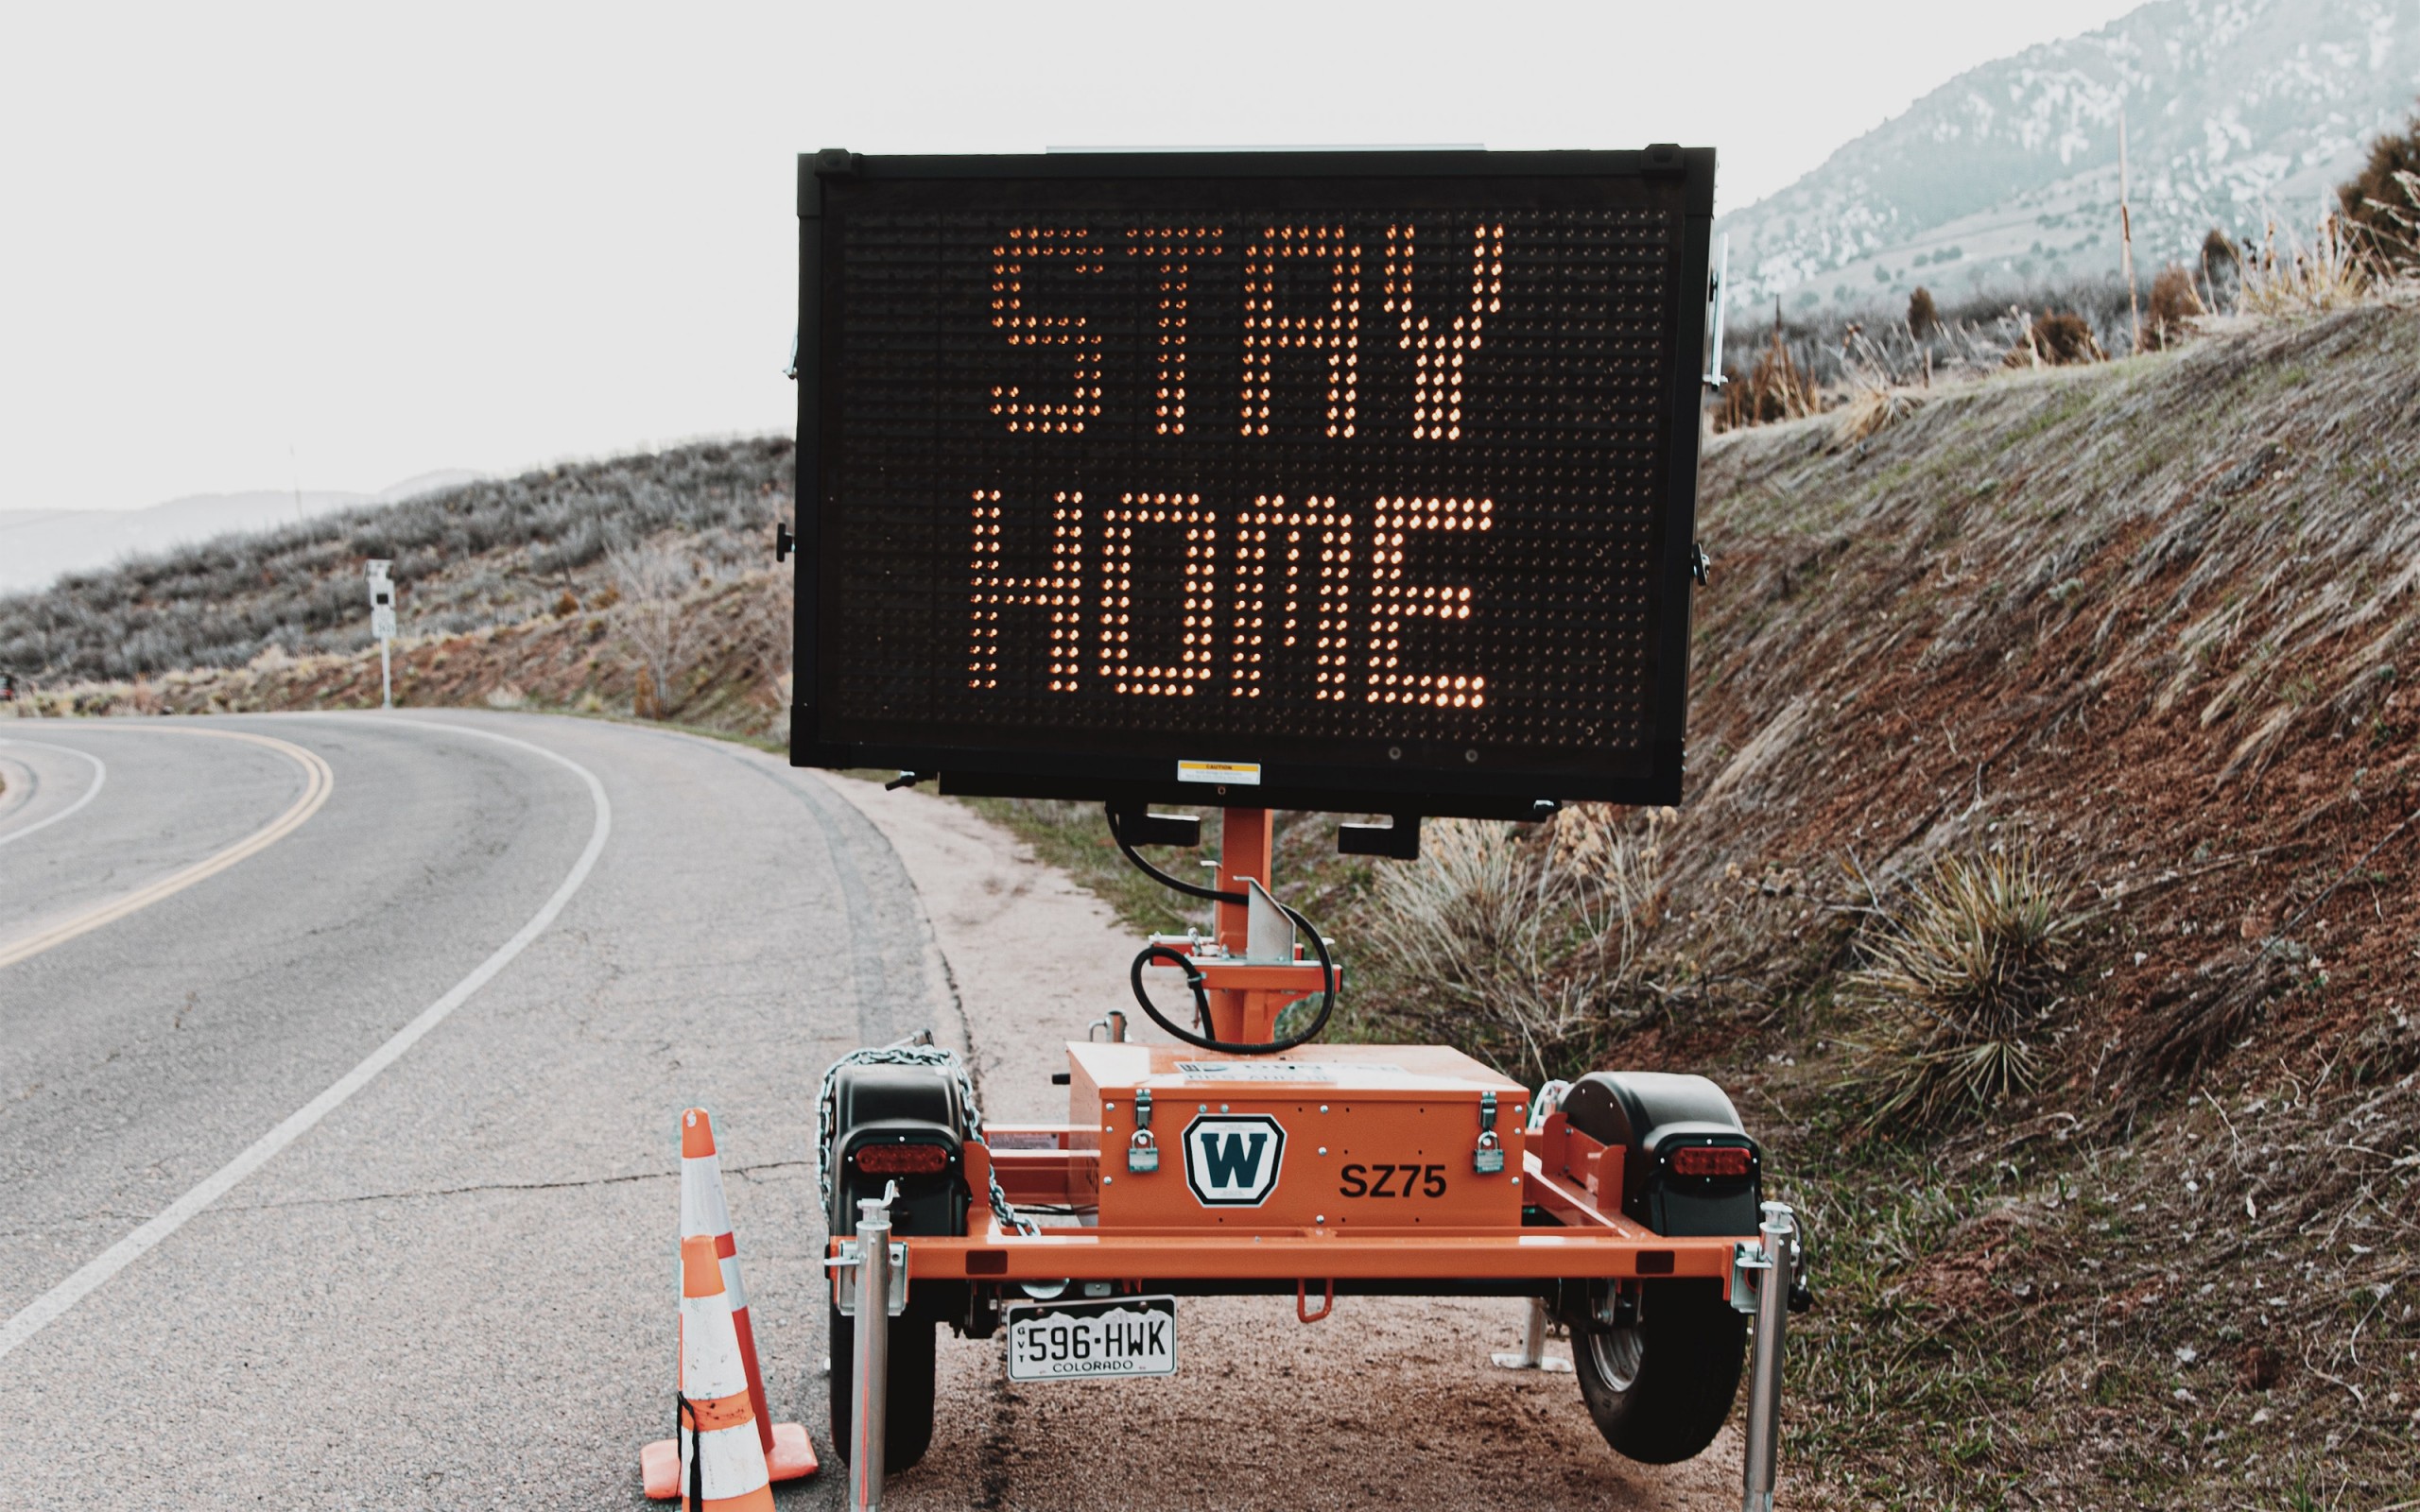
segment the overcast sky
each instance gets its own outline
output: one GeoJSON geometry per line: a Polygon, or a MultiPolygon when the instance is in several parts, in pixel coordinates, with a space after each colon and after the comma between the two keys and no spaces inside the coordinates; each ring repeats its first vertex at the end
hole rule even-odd
{"type": "Polygon", "coordinates": [[[1629,147],[1664,140],[1720,148],[1720,203],[1733,209],[1776,190],[1958,72],[2032,43],[2090,30],[2133,8],[2131,0],[2041,0],[1990,8],[1913,0],[1726,0],[1721,5],[1412,3],[851,5],[27,5],[0,32],[0,508],[140,507],[182,494],[268,488],[373,490],[436,468],[495,472],[703,435],[789,428],[793,389],[781,376],[795,312],[794,153],[831,145],[865,152],[1028,151],[1067,145],[1482,143],[1493,147],[1629,147]]]}

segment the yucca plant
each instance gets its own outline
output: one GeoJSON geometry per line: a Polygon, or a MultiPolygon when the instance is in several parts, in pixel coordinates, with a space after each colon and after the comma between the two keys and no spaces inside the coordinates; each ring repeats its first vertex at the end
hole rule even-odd
{"type": "Polygon", "coordinates": [[[2041,1074],[2040,1038],[2069,971],[2066,952],[2076,922],[2064,909],[2067,892],[2030,851],[1943,858],[1896,910],[1884,910],[1865,946],[1866,963],[1844,979],[1841,999],[1874,1019],[1856,1074],[1873,1098],[1869,1124],[1876,1129],[1927,1126],[2033,1091],[2041,1074]]]}

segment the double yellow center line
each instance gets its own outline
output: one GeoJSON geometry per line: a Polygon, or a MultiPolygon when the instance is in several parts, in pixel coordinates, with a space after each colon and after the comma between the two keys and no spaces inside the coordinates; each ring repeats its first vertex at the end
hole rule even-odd
{"type": "MultiPolygon", "coordinates": [[[[305,790],[286,811],[259,831],[200,861],[138,889],[98,903],[26,938],[0,946],[1,970],[141,910],[222,871],[276,843],[310,819],[325,802],[334,787],[333,772],[317,753],[289,742],[251,732],[172,727],[176,733],[245,742],[274,751],[301,768],[305,775],[305,790]]],[[[156,725],[148,732],[162,732],[156,725]]]]}

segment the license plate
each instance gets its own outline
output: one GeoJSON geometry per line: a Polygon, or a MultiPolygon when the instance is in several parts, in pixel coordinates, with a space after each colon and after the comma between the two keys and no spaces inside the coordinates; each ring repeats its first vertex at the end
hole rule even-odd
{"type": "Polygon", "coordinates": [[[1010,1379],[1022,1382],[1171,1375],[1176,1371],[1175,1297],[1147,1296],[1012,1305],[1003,1310],[1008,1337],[1010,1379]]]}

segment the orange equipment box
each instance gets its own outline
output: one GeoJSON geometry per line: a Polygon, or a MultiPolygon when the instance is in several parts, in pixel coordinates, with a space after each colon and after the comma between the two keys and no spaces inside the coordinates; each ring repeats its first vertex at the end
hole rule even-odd
{"type": "Polygon", "coordinates": [[[1120,1042],[1069,1044],[1071,1147],[1100,1150],[1097,1187],[1080,1200],[1097,1201],[1102,1229],[1205,1228],[1253,1231],[1322,1226],[1335,1230],[1519,1228],[1523,1204],[1523,1144],[1530,1095],[1524,1088],[1455,1050],[1433,1046],[1315,1045],[1268,1056],[1228,1056],[1184,1047],[1120,1042]]]}

